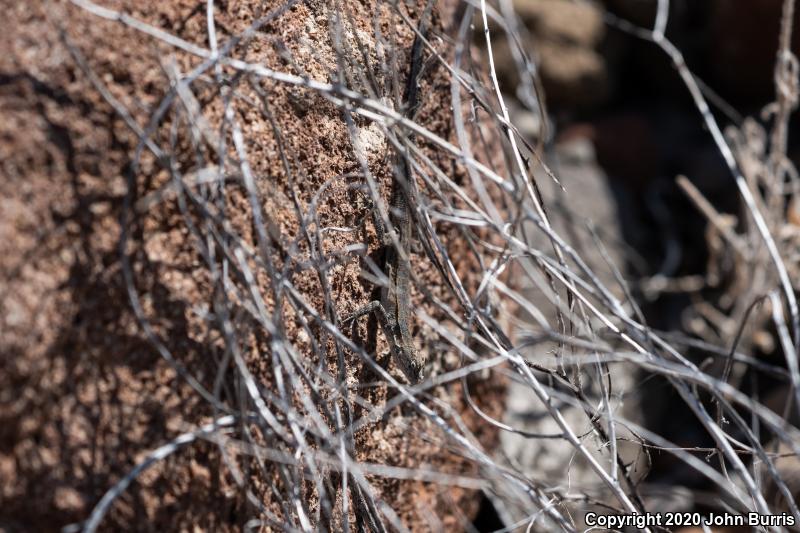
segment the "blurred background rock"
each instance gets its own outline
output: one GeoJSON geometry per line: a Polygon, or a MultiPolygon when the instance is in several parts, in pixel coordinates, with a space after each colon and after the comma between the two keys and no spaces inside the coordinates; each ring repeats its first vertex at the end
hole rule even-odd
{"type": "MultiPolygon", "coordinates": [[[[619,29],[621,20],[651,30],[656,15],[656,0],[606,0],[594,3],[565,0],[513,0],[514,9],[528,33],[522,33],[523,47],[535,64],[545,94],[551,137],[546,141],[545,159],[566,188],[566,194],[540,170],[534,174],[561,235],[566,219],[575,228],[585,228],[590,220],[601,230],[611,258],[619,266],[650,326],[660,331],[697,334],[696,301],[716,303],[723,286],[711,287],[706,283],[712,263],[717,262],[706,233],[706,220],[676,185],[675,177],[684,174],[722,215],[736,222],[743,217],[734,181],[671,61],[657,46],[619,29]]],[[[672,0],[666,35],[683,54],[690,69],[699,79],[720,126],[742,127],[745,116],[762,117],[762,109],[775,99],[774,73],[782,5],[780,0],[713,0],[706,2],[672,0]]],[[[633,372],[615,377],[621,413],[684,447],[714,445],[665,380],[633,372]]],[[[593,477],[569,449],[556,441],[534,440],[508,434],[503,436],[503,451],[533,472],[552,480],[571,472],[565,487],[580,485],[593,477]]],[[[703,482],[690,469],[667,454],[653,454],[647,479],[649,486],[689,487],[693,493],[660,497],[659,510],[685,511],[703,509],[703,482]]],[[[518,71],[500,32],[494,32],[495,62],[502,87],[512,100],[512,121],[533,138],[538,133],[542,118],[512,99],[520,94],[518,71]]],[[[509,424],[541,435],[558,431],[543,408],[520,399],[520,391],[511,385],[507,418],[509,424]]],[[[582,257],[615,285],[603,256],[581,250],[582,257]]],[[[548,346],[540,346],[527,355],[535,359],[546,354],[548,346]]],[[[779,353],[760,353],[768,361],[780,361],[779,353]]],[[[536,287],[528,287],[527,296],[536,303],[536,287]]],[[[792,49],[798,51],[798,31],[793,32],[792,49]]],[[[790,155],[798,151],[790,133],[790,155]]],[[[779,396],[778,405],[785,400],[785,390],[779,396]]],[[[585,416],[575,413],[575,424],[585,416]]],[[[572,410],[565,406],[567,419],[572,410]]]]}

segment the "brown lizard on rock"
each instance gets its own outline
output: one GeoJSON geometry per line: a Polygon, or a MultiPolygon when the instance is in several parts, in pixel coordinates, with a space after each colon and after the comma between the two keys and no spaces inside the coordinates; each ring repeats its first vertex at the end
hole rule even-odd
{"type": "MultiPolygon", "coordinates": [[[[345,324],[361,316],[375,312],[389,344],[396,362],[412,385],[422,381],[425,360],[416,349],[411,333],[409,323],[412,316],[410,296],[410,284],[411,278],[409,258],[415,231],[409,198],[412,194],[413,172],[407,149],[405,154],[398,154],[399,161],[396,167],[388,215],[394,235],[389,235],[385,228],[380,214],[376,207],[373,213],[376,230],[384,248],[384,272],[389,281],[381,289],[380,299],[371,302],[346,319],[345,324]]],[[[418,80],[422,65],[422,46],[427,27],[427,20],[432,3],[429,2],[421,17],[418,31],[411,49],[411,66],[406,91],[404,115],[413,120],[417,110],[419,97],[418,80]]]]}

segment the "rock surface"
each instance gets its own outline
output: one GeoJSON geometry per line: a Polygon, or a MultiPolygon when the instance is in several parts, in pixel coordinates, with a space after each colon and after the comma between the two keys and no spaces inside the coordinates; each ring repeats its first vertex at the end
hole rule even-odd
{"type": "MultiPolygon", "coordinates": [[[[279,267],[286,267],[290,282],[313,310],[326,312],[313,250],[304,239],[295,209],[303,211],[306,224],[327,228],[353,226],[368,215],[368,206],[341,177],[358,170],[342,113],[312,90],[270,82],[252,83],[240,77],[235,95],[217,87],[208,69],[152,123],[177,74],[198,67],[200,60],[115,20],[106,20],[66,2],[29,2],[9,5],[0,24],[0,166],[0,478],[0,530],[53,530],[85,519],[100,497],[150,451],[210,420],[217,413],[179,374],[182,367],[211,391],[227,352],[223,336],[209,324],[219,309],[218,272],[210,272],[200,251],[197,207],[180,205],[169,174],[130,127],[148,131],[151,141],[171,154],[169,162],[189,184],[219,179],[217,143],[228,95],[235,99],[236,112],[279,267]],[[261,91],[269,94],[270,109],[261,106],[261,91]],[[180,366],[169,365],[163,354],[175,359],[180,366]]],[[[259,514],[253,500],[278,517],[286,510],[268,491],[278,471],[254,469],[255,462],[236,456],[244,484],[215,444],[199,440],[148,470],[117,500],[103,524],[108,528],[172,530],[241,530],[244,521],[259,514]],[[256,496],[249,502],[242,484],[256,496]]],[[[251,63],[328,83],[337,69],[324,4],[298,2],[240,44],[236,54],[251,63]]],[[[405,407],[393,409],[354,435],[357,460],[400,467],[422,464],[458,473],[474,473],[474,466],[443,449],[429,422],[405,407]]],[[[411,529],[436,519],[446,528],[463,527],[479,504],[473,491],[387,477],[373,478],[377,493],[411,529]]],[[[208,47],[205,12],[195,1],[127,2],[108,2],[108,6],[185,40],[186,46],[208,47]]],[[[363,44],[372,60],[387,52],[372,38],[376,21],[397,40],[397,62],[405,66],[414,32],[368,3],[353,5],[346,42],[363,44]]],[[[252,209],[238,173],[228,174],[222,197],[199,185],[196,189],[228,214],[227,231],[237,234],[248,247],[257,248],[252,209]]],[[[358,257],[346,256],[330,270],[329,291],[340,317],[370,301],[372,286],[362,278],[358,257]]],[[[269,341],[245,312],[238,316],[246,367],[265,389],[275,386],[269,341]]],[[[422,80],[426,94],[419,121],[449,139],[449,85],[434,68],[422,80]]],[[[217,3],[216,28],[222,44],[277,6],[249,2],[217,3]]],[[[467,408],[459,383],[429,392],[452,407],[479,442],[491,447],[496,435],[467,408]]],[[[386,385],[358,388],[376,377],[349,351],[344,381],[369,405],[383,406],[392,397],[386,385]]],[[[301,357],[309,357],[313,344],[331,341],[287,306],[284,336],[301,357]]],[[[389,183],[382,135],[366,121],[357,123],[359,140],[387,196],[389,183]]],[[[320,253],[337,252],[365,240],[372,255],[380,247],[373,235],[330,232],[320,253]]],[[[487,412],[499,416],[503,386],[486,379],[472,391],[487,412]]],[[[458,266],[468,287],[476,287],[480,274],[466,260],[458,266]]],[[[415,257],[416,275],[436,286],[432,266],[415,257]]],[[[234,402],[241,385],[223,381],[223,396],[234,402]]],[[[386,355],[389,346],[372,330],[374,353],[386,355]]],[[[254,281],[273,310],[267,277],[254,281]]],[[[336,368],[337,353],[330,351],[328,361],[301,361],[336,368]]],[[[409,7],[408,17],[416,20],[424,2],[409,7]]],[[[423,328],[416,324],[422,349],[429,350],[423,328]]],[[[442,30],[442,14],[434,11],[434,24],[442,30]]],[[[254,435],[255,440],[269,446],[269,436],[254,435]]],[[[421,293],[413,294],[417,306],[424,306],[421,293]]],[[[309,366],[314,377],[323,373],[319,366],[309,366]]],[[[225,255],[218,245],[207,253],[225,255]]]]}

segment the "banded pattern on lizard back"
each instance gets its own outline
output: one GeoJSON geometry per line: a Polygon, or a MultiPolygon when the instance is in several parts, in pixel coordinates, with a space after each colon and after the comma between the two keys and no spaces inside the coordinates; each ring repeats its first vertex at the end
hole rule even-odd
{"type": "MultiPolygon", "coordinates": [[[[392,238],[384,228],[380,213],[375,209],[373,219],[384,249],[384,272],[389,282],[381,288],[380,300],[371,302],[344,321],[346,323],[366,314],[375,312],[380,322],[396,362],[410,383],[414,385],[423,379],[425,360],[416,349],[409,325],[412,318],[410,294],[411,277],[409,260],[414,234],[414,226],[409,197],[413,190],[413,171],[407,150],[405,154],[396,154],[399,160],[396,166],[388,216],[396,238],[392,238]]],[[[413,119],[417,110],[419,97],[418,80],[422,65],[422,40],[419,36],[425,36],[432,2],[428,2],[420,20],[418,31],[411,48],[411,66],[405,95],[404,116],[413,119]]],[[[410,135],[405,141],[411,142],[410,135]]]]}

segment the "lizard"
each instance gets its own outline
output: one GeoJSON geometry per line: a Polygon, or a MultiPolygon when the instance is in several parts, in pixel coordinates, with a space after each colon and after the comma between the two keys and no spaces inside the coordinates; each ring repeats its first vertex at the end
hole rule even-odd
{"type": "MultiPolygon", "coordinates": [[[[389,282],[381,287],[380,300],[372,301],[346,319],[344,324],[373,312],[377,315],[396,362],[412,386],[423,379],[425,360],[416,349],[410,329],[411,309],[410,290],[411,274],[409,260],[414,232],[413,217],[409,200],[413,177],[413,170],[407,154],[399,154],[399,163],[395,172],[389,207],[389,220],[396,237],[392,238],[385,229],[380,214],[374,211],[374,224],[384,250],[383,270],[389,282]]],[[[404,116],[413,120],[419,104],[418,78],[421,72],[423,39],[427,33],[427,19],[432,3],[428,2],[419,24],[419,28],[411,49],[411,66],[405,93],[404,116]]]]}

